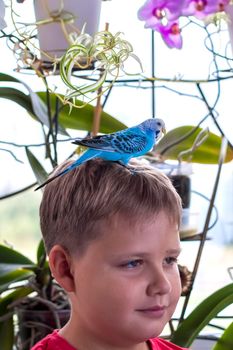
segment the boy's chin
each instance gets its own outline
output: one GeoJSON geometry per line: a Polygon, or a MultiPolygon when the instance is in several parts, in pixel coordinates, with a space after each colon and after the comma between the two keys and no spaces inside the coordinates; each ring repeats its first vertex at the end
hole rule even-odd
{"type": "Polygon", "coordinates": [[[153,329],[143,330],[142,330],[141,334],[138,334],[139,338],[140,336],[139,342],[144,342],[150,340],[148,339],[153,339],[159,337],[161,334],[165,326],[164,324],[163,326],[159,327],[153,327],[153,329]]]}

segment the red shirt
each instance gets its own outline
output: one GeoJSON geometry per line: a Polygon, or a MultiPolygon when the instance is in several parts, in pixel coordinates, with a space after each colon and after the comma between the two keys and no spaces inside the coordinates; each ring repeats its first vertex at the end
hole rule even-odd
{"type": "MultiPolygon", "coordinates": [[[[44,338],[34,346],[31,350],[77,350],[71,345],[62,337],[58,334],[58,330],[55,330],[55,331],[44,338]]],[[[147,342],[150,344],[151,350],[183,350],[186,348],[182,348],[167,341],[163,339],[157,338],[153,338],[155,339],[151,339],[147,342]]]]}

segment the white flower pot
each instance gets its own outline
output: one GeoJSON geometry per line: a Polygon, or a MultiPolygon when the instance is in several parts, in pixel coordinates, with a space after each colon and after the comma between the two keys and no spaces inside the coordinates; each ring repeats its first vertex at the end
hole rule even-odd
{"type": "MultiPolygon", "coordinates": [[[[74,23],[70,24],[69,23],[65,24],[65,30],[69,33],[74,31],[74,26],[80,30],[86,22],[85,32],[91,35],[98,31],[101,4],[101,0],[34,0],[35,14],[37,22],[51,18],[54,13],[59,12],[62,3],[64,4],[63,11],[71,13],[76,17],[74,23]]],[[[41,51],[41,59],[44,61],[51,61],[51,57],[60,57],[69,46],[68,41],[60,23],[58,22],[44,24],[38,25],[38,32],[39,46],[41,51]],[[47,53],[50,57],[43,54],[43,52],[47,53]]]]}

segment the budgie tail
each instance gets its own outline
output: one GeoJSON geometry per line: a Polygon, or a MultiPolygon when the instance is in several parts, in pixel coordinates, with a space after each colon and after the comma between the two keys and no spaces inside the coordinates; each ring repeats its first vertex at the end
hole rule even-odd
{"type": "Polygon", "coordinates": [[[36,188],[35,190],[36,192],[39,188],[40,189],[52,181],[61,176],[67,173],[75,168],[79,165],[93,158],[98,157],[98,155],[102,152],[98,151],[94,151],[90,149],[89,149],[81,156],[69,166],[63,170],[59,172],[55,175],[36,188]]]}

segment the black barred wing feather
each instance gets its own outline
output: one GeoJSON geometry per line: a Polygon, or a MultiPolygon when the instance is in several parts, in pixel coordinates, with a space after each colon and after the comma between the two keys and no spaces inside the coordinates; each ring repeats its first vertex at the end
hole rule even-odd
{"type": "Polygon", "coordinates": [[[108,151],[111,152],[128,153],[130,154],[140,152],[144,149],[147,143],[147,139],[144,135],[133,132],[128,129],[128,130],[107,135],[98,136],[88,139],[77,140],[72,143],[77,144],[87,147],[95,149],[108,151]]]}
{"type": "Polygon", "coordinates": [[[116,151],[112,148],[112,142],[111,144],[112,138],[116,135],[114,134],[110,134],[108,135],[104,135],[96,136],[91,138],[83,139],[78,139],[73,142],[73,144],[76,144],[91,148],[99,150],[104,150],[112,152],[116,151]]]}
{"type": "Polygon", "coordinates": [[[116,135],[118,136],[111,140],[114,145],[114,148],[117,152],[122,153],[127,153],[131,154],[136,153],[143,151],[147,143],[147,139],[146,136],[138,134],[132,132],[128,132],[121,135],[116,135]]]}

